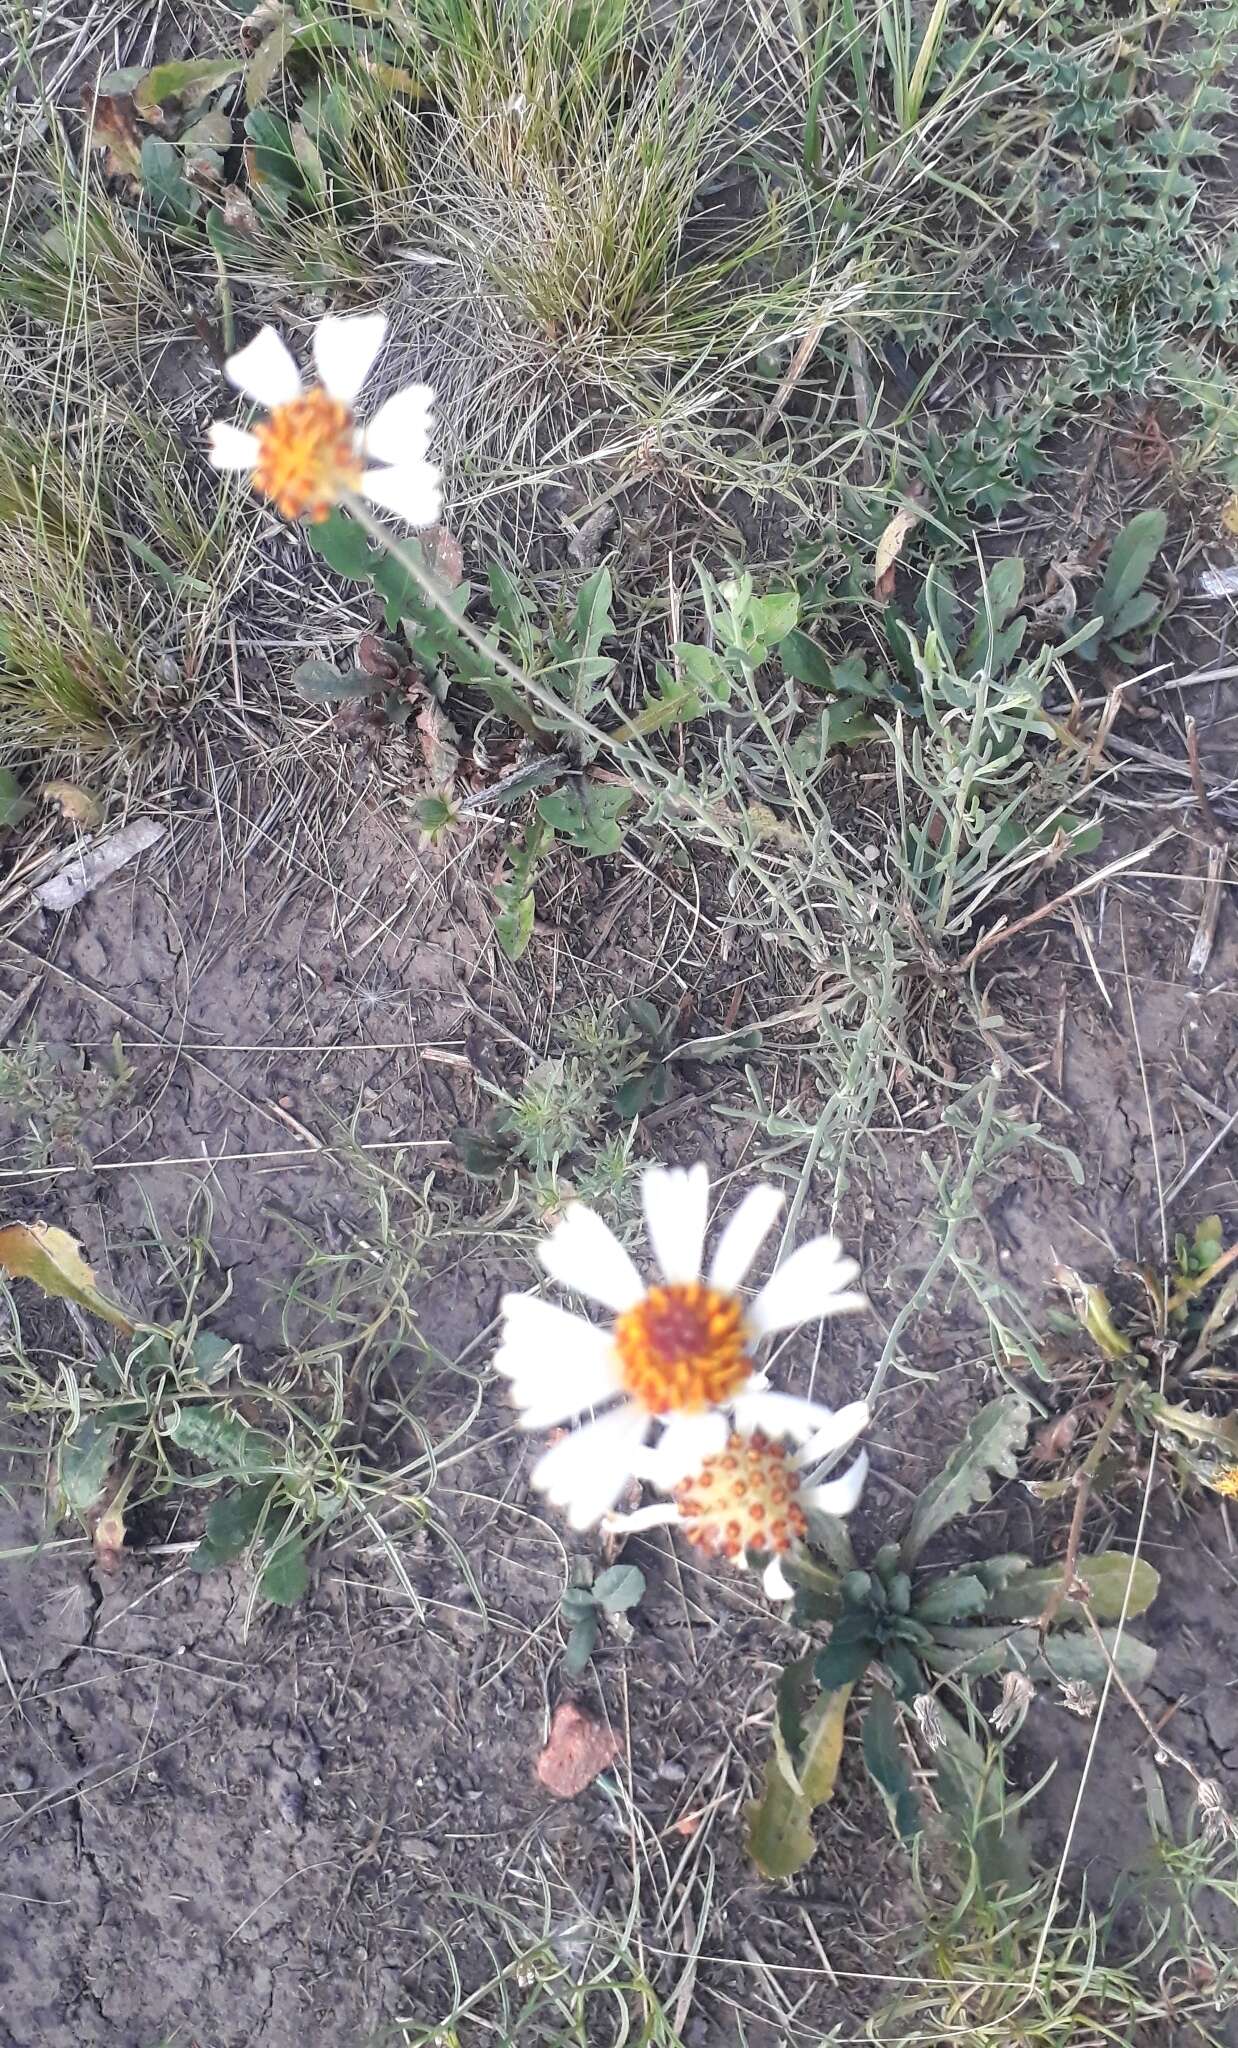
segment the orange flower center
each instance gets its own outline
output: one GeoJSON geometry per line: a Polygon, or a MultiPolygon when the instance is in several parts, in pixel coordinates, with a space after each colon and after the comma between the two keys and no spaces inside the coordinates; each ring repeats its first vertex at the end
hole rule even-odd
{"type": "Polygon", "coordinates": [[[351,408],[314,386],[293,401],[273,409],[265,421],[255,428],[259,451],[252,478],[255,489],[272,501],[283,517],[292,521],[305,516],[314,524],[325,520],[343,491],[358,486],[362,466],[354,447],[354,422],[351,408]]]}
{"type": "Polygon", "coordinates": [[[699,1413],[734,1396],[753,1370],[746,1354],[742,1306],[737,1296],[695,1282],[651,1288],[638,1304],[618,1317],[613,1330],[625,1390],[642,1407],[654,1416],[675,1412],[699,1413]]]}
{"type": "Polygon", "coordinates": [[[791,1461],[787,1446],[756,1431],[749,1436],[731,1435],[724,1451],[706,1460],[699,1472],[681,1483],[674,1495],[687,1540],[714,1556],[737,1558],[750,1548],[782,1555],[807,1538],[807,1521],[800,1499],[800,1474],[791,1461]]]}
{"type": "Polygon", "coordinates": [[[1215,1472],[1211,1476],[1209,1482],[1213,1490],[1225,1497],[1238,1499],[1238,1463],[1215,1472]]]}

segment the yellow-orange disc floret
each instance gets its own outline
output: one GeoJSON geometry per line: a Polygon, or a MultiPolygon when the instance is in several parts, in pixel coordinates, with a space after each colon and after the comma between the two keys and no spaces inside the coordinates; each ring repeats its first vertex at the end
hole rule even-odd
{"type": "Polygon", "coordinates": [[[637,1305],[619,1316],[613,1329],[623,1386],[632,1399],[650,1414],[700,1413],[733,1397],[751,1375],[741,1301],[737,1296],[697,1282],[652,1287],[637,1305]]]}
{"type": "Polygon", "coordinates": [[[354,445],[354,420],[350,407],[315,386],[290,402],[277,407],[253,429],[259,447],[252,478],[255,489],[272,501],[282,516],[289,520],[305,517],[315,524],[327,518],[343,491],[357,488],[363,467],[354,445]]]}
{"type": "Polygon", "coordinates": [[[1209,1483],[1213,1490],[1225,1497],[1238,1499],[1238,1463],[1215,1472],[1211,1476],[1209,1483]]]}
{"type": "Polygon", "coordinates": [[[807,1520],[800,1499],[800,1476],[784,1443],[773,1441],[758,1431],[746,1436],[732,1433],[723,1452],[706,1460],[698,1473],[681,1483],[674,1496],[686,1539],[710,1554],[735,1559],[750,1549],[782,1555],[807,1538],[807,1520]]]}

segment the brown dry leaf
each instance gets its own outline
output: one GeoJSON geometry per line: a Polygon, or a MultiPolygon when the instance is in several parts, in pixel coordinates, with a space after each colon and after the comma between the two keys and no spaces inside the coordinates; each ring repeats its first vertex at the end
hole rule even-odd
{"type": "Polygon", "coordinates": [[[429,697],[418,710],[415,721],[421,744],[421,750],[431,784],[437,789],[448,789],[454,781],[459,765],[459,751],[453,727],[435,700],[429,697]]]}
{"type": "Polygon", "coordinates": [[[883,600],[892,595],[895,581],[895,567],[908,538],[920,522],[923,513],[918,506],[908,503],[899,509],[888,523],[878,543],[874,564],[874,596],[883,600]]]}
{"type": "Polygon", "coordinates": [[[401,672],[401,663],[391,652],[387,643],[377,635],[367,631],[361,636],[356,649],[356,660],[359,667],[367,674],[388,683],[398,682],[401,672]]]}
{"type": "Polygon", "coordinates": [[[448,528],[439,524],[425,535],[423,543],[429,564],[436,576],[450,588],[454,588],[462,579],[464,563],[463,551],[460,542],[448,528]]]}
{"type": "Polygon", "coordinates": [[[128,93],[96,95],[92,85],[82,89],[82,105],[91,123],[91,144],[108,152],[104,168],[107,176],[140,177],[141,138],[134,101],[128,93]]]}
{"type": "Polygon", "coordinates": [[[621,1744],[613,1732],[589,1716],[573,1702],[563,1700],[555,1710],[547,1743],[537,1761],[537,1778],[556,1798],[575,1798],[603,1771],[609,1768],[620,1755],[621,1744]]]}
{"type": "Polygon", "coordinates": [[[224,224],[231,231],[250,238],[256,237],[260,229],[259,217],[246,191],[234,184],[223,186],[221,193],[224,224]]]}
{"type": "Polygon", "coordinates": [[[58,804],[64,818],[86,830],[96,830],[102,822],[104,808],[97,799],[81,787],[68,781],[55,780],[41,785],[39,791],[42,799],[58,804]]]}
{"type": "Polygon", "coordinates": [[[1069,1450],[1079,1430],[1081,1419],[1080,1411],[1073,1408],[1043,1426],[1034,1435],[1029,1453],[1033,1461],[1042,1464],[1057,1464],[1069,1450]]]}
{"type": "Polygon", "coordinates": [[[50,1297],[70,1300],[129,1333],[135,1326],[121,1308],[98,1290],[92,1269],[84,1262],[78,1242],[65,1231],[39,1221],[31,1224],[15,1223],[0,1229],[0,1267],[12,1277],[29,1278],[50,1297]]]}

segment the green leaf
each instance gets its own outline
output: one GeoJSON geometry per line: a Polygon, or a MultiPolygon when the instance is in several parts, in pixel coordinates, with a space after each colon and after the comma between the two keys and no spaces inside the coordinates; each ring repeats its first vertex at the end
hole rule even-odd
{"type": "Polygon", "coordinates": [[[22,795],[20,783],[11,769],[0,765],[0,829],[10,828],[19,823],[32,807],[30,801],[22,795]]]}
{"type": "Polygon", "coordinates": [[[602,1572],[595,1580],[592,1590],[595,1598],[608,1613],[622,1612],[638,1604],[646,1589],[645,1575],[637,1566],[628,1564],[616,1564],[602,1572]]]}
{"type": "Polygon", "coordinates": [[[633,799],[634,792],[629,788],[588,784],[582,789],[552,792],[538,798],[537,809],[542,820],[591,857],[612,854],[620,848],[623,836],[617,820],[633,799]]]}
{"type": "Polygon", "coordinates": [[[535,665],[537,641],[531,606],[517,583],[507,570],[496,562],[491,564],[488,574],[489,590],[494,611],[519,664],[527,669],[535,665]]]}
{"type": "Polygon", "coordinates": [[[264,1432],[252,1428],[223,1404],[181,1407],[165,1433],[178,1447],[227,1476],[241,1479],[270,1475],[272,1468],[280,1466],[280,1446],[264,1432]]]}
{"type": "Polygon", "coordinates": [[[291,678],[292,685],[312,703],[333,703],[376,696],[383,688],[381,680],[356,667],[343,675],[329,661],[310,659],[298,665],[291,678]]]}
{"type": "Polygon", "coordinates": [[[991,616],[995,630],[1004,627],[1017,609],[1023,595],[1026,567],[1022,556],[1013,556],[996,561],[988,570],[985,579],[988,612],[991,616]]]}
{"type": "Polygon", "coordinates": [[[212,1504],[206,1516],[204,1535],[189,1559],[190,1569],[205,1572],[233,1561],[245,1551],[256,1535],[274,1484],[241,1487],[212,1504]]]}
{"type": "Polygon", "coordinates": [[[755,635],[769,646],[777,646],[796,628],[800,602],[798,594],[794,591],[771,593],[761,598],[752,600],[748,608],[748,618],[755,635]]]}
{"type": "Polygon", "coordinates": [[[973,1853],[982,1890],[990,1895],[1003,1885],[1015,1893],[1024,1891],[1031,1882],[1030,1862],[1022,1831],[1007,1804],[1001,1754],[991,1745],[982,1746],[939,1700],[938,1715],[943,1741],[936,1755],[938,1796],[959,1842],[973,1853]]]}
{"type": "MultiPolygon", "coordinates": [[[[290,125],[286,119],[272,115],[265,107],[255,107],[248,113],[244,125],[253,151],[253,167],[259,182],[266,180],[283,189],[304,192],[303,178],[295,154],[290,125]]],[[[319,546],[321,529],[314,529],[314,545],[319,546]]]]}
{"type": "Polygon", "coordinates": [[[73,1433],[62,1441],[59,1456],[59,1477],[61,1490],[69,1509],[81,1516],[97,1506],[103,1493],[113,1461],[118,1428],[114,1425],[101,1427],[88,1418],[83,1418],[73,1433]]]}
{"type": "Polygon", "coordinates": [[[834,1625],[828,1645],[814,1658],[814,1673],[819,1684],[826,1690],[854,1684],[877,1652],[877,1643],[872,1631],[872,1617],[845,1614],[834,1625]]]}
{"type": "Polygon", "coordinates": [[[676,643],[673,650],[680,671],[695,692],[713,704],[724,705],[729,701],[732,687],[732,678],[724,663],[714,652],[695,643],[676,643]]]}
{"type": "Polygon", "coordinates": [[[903,1642],[891,1640],[882,1644],[876,1653],[878,1658],[894,1682],[896,1694],[903,1702],[909,1704],[925,1689],[924,1678],[914,1653],[903,1642]]]}
{"type": "Polygon", "coordinates": [[[140,172],[143,190],[155,209],[184,223],[191,221],[200,210],[203,202],[201,193],[189,184],[184,176],[180,152],[165,138],[148,134],[142,141],[140,172]]]}
{"type": "Polygon", "coordinates": [[[235,1340],[229,1340],[210,1330],[199,1330],[193,1340],[191,1348],[192,1361],[195,1371],[202,1380],[208,1383],[219,1376],[228,1365],[236,1361],[239,1355],[239,1347],[235,1340]]]}
{"type": "Polygon", "coordinates": [[[1109,554],[1105,574],[1097,600],[1098,608],[1109,632],[1114,633],[1116,620],[1139,591],[1164,545],[1167,529],[1167,518],[1163,510],[1151,508],[1136,514],[1115,540],[1109,554]]]}
{"type": "Polygon", "coordinates": [[[356,520],[337,508],[323,521],[306,528],[306,536],[314,548],[337,574],[356,581],[370,581],[377,559],[375,552],[364,530],[356,520]]]}
{"type": "Polygon", "coordinates": [[[261,43],[249,61],[245,84],[246,104],[252,110],[261,105],[293,47],[300,24],[293,14],[282,19],[261,43]]]}
{"type": "Polygon", "coordinates": [[[593,1612],[596,1602],[592,1590],[583,1586],[569,1586],[563,1593],[560,1603],[560,1613],[567,1622],[574,1623],[593,1612]]]}
{"type": "Polygon", "coordinates": [[[832,1798],[841,1761],[845,1727],[845,1715],[851,1689],[849,1685],[822,1694],[805,1720],[803,1745],[794,1761],[787,1757],[776,1722],[775,1727],[775,1752],[767,1762],[763,1794],[747,1809],[748,1848],[762,1874],[769,1879],[790,1877],[811,1858],[815,1845],[810,1822],[814,1808],[832,1798]]]}
{"type": "Polygon", "coordinates": [[[991,1611],[989,1604],[993,1596],[981,1579],[973,1573],[962,1571],[939,1578],[915,1598],[912,1611],[916,1620],[928,1627],[991,1611]]]}
{"type": "Polygon", "coordinates": [[[589,1661],[599,1638],[599,1627],[596,1614],[592,1612],[580,1617],[570,1630],[563,1657],[563,1671],[570,1677],[580,1676],[589,1661]]]}
{"type": "Polygon", "coordinates": [[[466,1172],[477,1178],[492,1179],[499,1177],[511,1161],[512,1143],[510,1138],[489,1127],[477,1128],[461,1126],[451,1133],[451,1144],[466,1172]]]}
{"type": "Polygon", "coordinates": [[[614,668],[614,660],[600,656],[601,641],[613,633],[611,614],[613,591],[610,570],[603,566],[594,571],[579,591],[574,617],[572,637],[576,648],[575,681],[571,692],[574,709],[583,714],[588,712],[596,686],[614,668]]]}
{"type": "Polygon", "coordinates": [[[823,693],[833,692],[837,687],[835,666],[816,642],[800,629],[796,627],[784,637],[779,648],[779,657],[785,676],[823,693]]]}
{"type": "Polygon", "coordinates": [[[863,1725],[862,1745],[865,1764],[871,1779],[881,1795],[895,1833],[901,1841],[908,1842],[921,1832],[922,1822],[910,1772],[899,1734],[897,1713],[891,1696],[883,1686],[875,1685],[863,1725]]]}
{"type": "Polygon", "coordinates": [[[495,919],[495,932],[505,956],[513,961],[518,960],[527,948],[532,934],[535,912],[535,899],[531,890],[513,904],[503,908],[495,919]]]}
{"type": "Polygon", "coordinates": [[[238,58],[177,60],[161,63],[150,69],[133,89],[133,100],[138,113],[147,119],[154,117],[166,101],[176,98],[186,105],[196,104],[219,86],[224,84],[241,70],[243,60],[238,58]]]}
{"type": "MultiPolygon", "coordinates": [[[[1141,1615],[1151,1604],[1159,1589],[1159,1573],[1146,1561],[1116,1550],[1078,1559],[1075,1576],[1089,1587],[1091,1611],[1099,1622],[1115,1621],[1122,1616],[1129,1578],[1131,1599],[1125,1609],[1128,1619],[1141,1615]]],[[[1007,1586],[987,1595],[987,1619],[1036,1620],[1061,1582],[1061,1567],[1049,1566],[1029,1570],[1007,1586]]],[[[1063,1621],[1082,1621],[1084,1610],[1079,1603],[1069,1599],[1062,1602],[1058,1617],[1063,1621]]]]}
{"type": "Polygon", "coordinates": [[[924,1488],[915,1505],[908,1530],[901,1546],[904,1566],[912,1566],[930,1539],[954,1518],[991,1497],[993,1471],[1012,1478],[1016,1471],[1015,1453],[1025,1444],[1030,1418],[1030,1406],[1022,1395],[1010,1392],[987,1405],[971,1420],[964,1437],[939,1475],[924,1488]]]}
{"type": "MultiPolygon", "coordinates": [[[[1006,1626],[943,1628],[936,1631],[933,1646],[924,1652],[924,1661],[936,1672],[970,1678],[994,1673],[1012,1665],[1026,1669],[1034,1680],[1067,1682],[1083,1678],[1098,1688],[1105,1681],[1107,1662],[1095,1637],[1074,1628],[1052,1634],[1043,1648],[1035,1628],[1006,1626]]],[[[1155,1666],[1156,1652],[1125,1628],[1119,1644],[1117,1629],[1101,1629],[1101,1636],[1125,1682],[1133,1689],[1145,1685],[1155,1666]]]]}
{"type": "Polygon", "coordinates": [[[271,1603],[285,1607],[293,1606],[305,1595],[309,1581],[305,1539],[297,1534],[280,1540],[267,1556],[259,1580],[259,1590],[271,1603]]]}

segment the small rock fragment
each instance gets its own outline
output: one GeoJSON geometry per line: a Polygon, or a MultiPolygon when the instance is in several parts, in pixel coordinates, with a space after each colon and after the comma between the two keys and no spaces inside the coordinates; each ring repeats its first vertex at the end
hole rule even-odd
{"type": "Polygon", "coordinates": [[[547,1743],[538,1760],[537,1777],[542,1784],[557,1798],[575,1798],[603,1771],[617,1760],[621,1746],[616,1734],[586,1714],[575,1702],[563,1701],[555,1710],[547,1743]]]}

